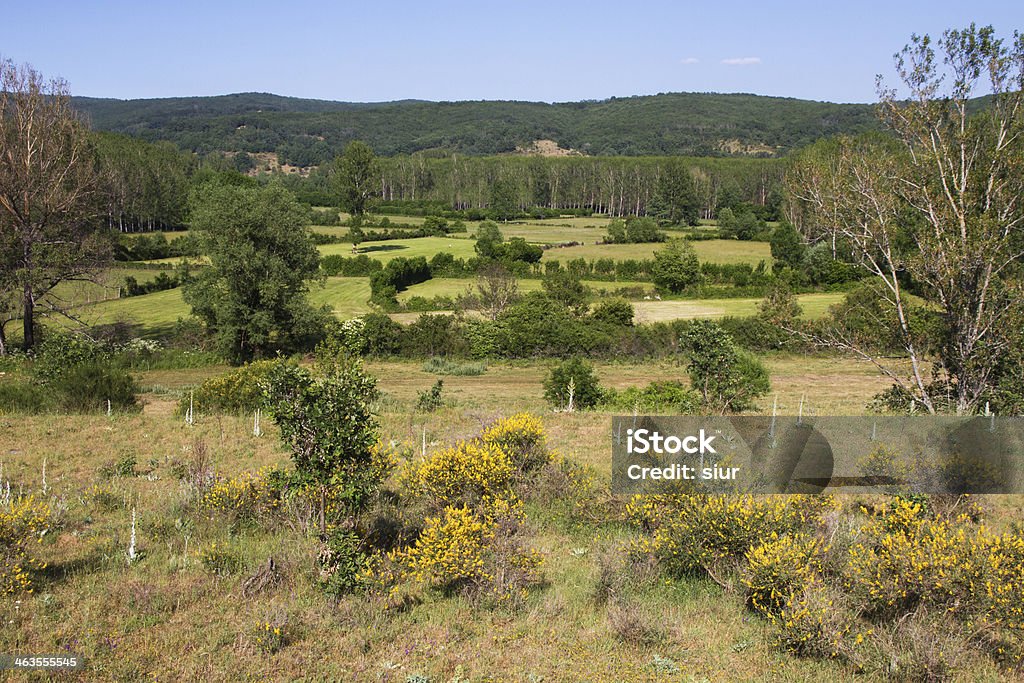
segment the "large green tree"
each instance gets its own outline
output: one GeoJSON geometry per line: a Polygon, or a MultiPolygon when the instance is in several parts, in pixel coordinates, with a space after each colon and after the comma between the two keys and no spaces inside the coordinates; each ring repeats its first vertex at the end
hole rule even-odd
{"type": "Polygon", "coordinates": [[[672,159],[665,164],[658,178],[652,209],[652,213],[670,224],[680,224],[697,225],[699,220],[700,206],[692,174],[680,159],[672,159]]]}
{"type": "Polygon", "coordinates": [[[211,263],[185,285],[184,299],[216,335],[222,350],[232,362],[238,363],[309,345],[323,330],[324,314],[313,309],[307,301],[309,282],[318,275],[319,256],[306,223],[308,214],[288,191],[278,186],[228,185],[215,180],[199,186],[193,198],[191,212],[191,227],[199,236],[211,263]]]}
{"type": "Polygon", "coordinates": [[[365,213],[369,201],[377,195],[380,183],[379,172],[379,164],[373,151],[368,145],[360,141],[353,141],[347,145],[343,153],[333,161],[333,182],[338,195],[341,209],[355,216],[361,216],[365,213]]]}
{"type": "Polygon", "coordinates": [[[699,260],[693,247],[689,241],[678,239],[674,239],[669,241],[665,248],[655,252],[654,259],[651,270],[652,280],[659,288],[674,293],[678,293],[687,287],[698,283],[701,277],[699,260]]]}

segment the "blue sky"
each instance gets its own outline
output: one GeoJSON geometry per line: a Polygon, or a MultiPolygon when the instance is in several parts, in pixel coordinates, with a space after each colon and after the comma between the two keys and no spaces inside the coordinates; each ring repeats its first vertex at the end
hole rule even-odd
{"type": "Polygon", "coordinates": [[[747,92],[842,102],[867,102],[875,100],[874,74],[892,75],[892,56],[915,32],[937,35],[945,28],[991,23],[1005,37],[1024,27],[1024,3],[1010,1],[856,2],[661,2],[451,1],[429,2],[218,2],[50,2],[39,0],[6,7],[0,30],[0,56],[33,65],[45,75],[66,78],[73,94],[119,98],[206,95],[251,91],[345,101],[502,99],[566,101],[681,91],[747,92]]]}

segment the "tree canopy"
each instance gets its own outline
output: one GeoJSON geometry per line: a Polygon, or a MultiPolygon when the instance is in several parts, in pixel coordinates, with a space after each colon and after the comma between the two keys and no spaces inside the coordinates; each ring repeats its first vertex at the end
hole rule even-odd
{"type": "Polygon", "coordinates": [[[322,331],[324,316],[307,303],[309,281],[318,276],[319,256],[306,224],[308,213],[286,189],[276,186],[229,185],[213,180],[196,189],[191,208],[191,226],[199,235],[211,263],[185,285],[184,299],[216,335],[223,352],[236,363],[309,346],[322,331]]]}

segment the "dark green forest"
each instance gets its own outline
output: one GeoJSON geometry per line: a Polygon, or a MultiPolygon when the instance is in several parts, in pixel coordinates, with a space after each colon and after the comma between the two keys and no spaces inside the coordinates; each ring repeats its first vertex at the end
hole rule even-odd
{"type": "Polygon", "coordinates": [[[436,102],[408,101],[362,104],[291,98],[267,94],[247,93],[212,97],[123,100],[75,97],[72,104],[86,115],[95,129],[128,134],[149,141],[170,141],[183,149],[205,154],[212,152],[276,152],[281,162],[304,166],[321,164],[340,154],[347,142],[358,139],[370,145],[379,156],[391,156],[428,151],[482,155],[506,153],[540,139],[554,140],[559,146],[593,156],[779,156],[829,135],[858,132],[878,128],[872,105],[830,103],[740,94],[676,93],[564,103],[497,101],[436,102]]]}

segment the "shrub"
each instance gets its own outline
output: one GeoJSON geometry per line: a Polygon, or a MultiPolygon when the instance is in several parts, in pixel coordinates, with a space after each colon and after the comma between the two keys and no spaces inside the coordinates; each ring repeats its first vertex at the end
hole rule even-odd
{"type": "Polygon", "coordinates": [[[213,483],[199,501],[200,510],[221,512],[226,514],[235,522],[260,522],[280,505],[280,488],[275,484],[276,468],[262,468],[254,473],[243,473],[237,477],[224,479],[213,483]]]}
{"type": "Polygon", "coordinates": [[[357,588],[368,566],[367,556],[362,549],[363,542],[354,531],[342,529],[335,529],[323,540],[317,559],[319,585],[324,592],[335,597],[351,592],[357,588]]]}
{"type": "Polygon", "coordinates": [[[520,413],[509,417],[497,420],[484,429],[480,437],[482,442],[498,447],[510,458],[513,465],[519,472],[530,472],[551,462],[552,456],[546,447],[546,439],[542,423],[540,419],[527,413],[520,413]]]}
{"type": "Polygon", "coordinates": [[[510,487],[514,471],[512,460],[501,448],[487,442],[460,442],[454,446],[435,452],[416,466],[410,477],[410,485],[413,491],[428,498],[438,510],[446,506],[470,504],[476,506],[486,499],[506,497],[510,494],[510,487]]]}
{"type": "Polygon", "coordinates": [[[891,508],[864,527],[861,538],[850,549],[846,576],[847,586],[851,593],[862,599],[872,613],[879,615],[902,614],[921,605],[945,608],[947,615],[979,628],[1003,629],[1024,632],[1024,576],[1018,571],[1024,558],[1024,538],[1013,534],[995,536],[984,527],[971,528],[968,517],[931,516],[919,503],[897,498],[891,508]]]}
{"type": "Polygon", "coordinates": [[[0,505],[0,596],[11,595],[23,591],[32,592],[31,571],[44,569],[46,564],[32,557],[29,551],[53,523],[53,511],[47,503],[37,502],[33,496],[16,498],[0,505]]]}
{"type": "Polygon", "coordinates": [[[139,408],[136,396],[137,387],[131,374],[126,371],[95,363],[86,363],[75,366],[64,373],[57,381],[57,388],[61,395],[62,408],[70,412],[92,412],[107,410],[108,404],[112,410],[124,411],[135,410],[139,408]]]}
{"type": "Polygon", "coordinates": [[[363,317],[364,325],[363,333],[367,354],[375,356],[389,356],[397,354],[401,350],[404,333],[404,328],[384,313],[372,313],[363,317]]]}
{"type": "Polygon", "coordinates": [[[80,334],[51,333],[46,335],[36,350],[32,370],[34,375],[43,382],[55,380],[79,365],[96,363],[104,359],[105,351],[101,345],[80,334]]]}
{"type": "Polygon", "coordinates": [[[600,301],[595,307],[591,317],[596,321],[603,322],[618,326],[629,327],[633,325],[634,312],[632,304],[623,299],[615,298],[600,301]]]}
{"type": "Polygon", "coordinates": [[[747,566],[742,576],[742,583],[745,588],[747,602],[752,608],[766,616],[778,615],[787,602],[804,593],[823,572],[822,556],[827,550],[820,540],[795,534],[780,536],[774,531],[769,539],[755,547],[746,554],[747,566]]]}
{"type": "Polygon", "coordinates": [[[371,402],[377,395],[376,380],[364,372],[359,360],[345,354],[335,356],[328,345],[319,349],[315,374],[297,366],[278,363],[274,368],[267,383],[266,395],[274,420],[281,430],[282,442],[291,449],[297,476],[320,489],[320,519],[321,535],[326,531],[326,496],[329,487],[336,486],[351,492],[349,499],[355,512],[369,496],[368,482],[360,475],[373,460],[373,449],[377,441],[377,423],[371,408],[371,402]]]}
{"type": "Polygon", "coordinates": [[[800,656],[824,658],[846,658],[856,641],[850,637],[854,624],[850,611],[841,607],[844,601],[842,594],[822,586],[816,585],[787,598],[781,607],[778,615],[770,615],[769,619],[777,627],[777,643],[784,649],[800,656]]]}
{"type": "Polygon", "coordinates": [[[578,357],[563,362],[553,368],[544,383],[544,398],[558,409],[587,409],[598,405],[603,399],[605,394],[599,384],[591,364],[578,357]]]}
{"type": "Polygon", "coordinates": [[[179,414],[184,414],[188,409],[191,398],[194,411],[236,413],[252,411],[265,404],[264,391],[271,372],[279,362],[274,360],[252,362],[223,375],[205,380],[188,395],[183,396],[179,403],[177,410],[179,414]]]}
{"type": "Polygon", "coordinates": [[[722,412],[742,410],[750,406],[754,398],[767,394],[770,389],[770,381],[768,371],[758,359],[747,352],[738,349],[729,335],[716,323],[700,319],[692,324],[683,336],[690,350],[689,373],[693,387],[700,393],[706,406],[722,412]]]}
{"type": "Polygon", "coordinates": [[[16,412],[21,413],[40,413],[47,412],[56,408],[57,398],[51,388],[39,384],[8,379],[0,383],[0,413],[16,412]]]}
{"type": "Polygon", "coordinates": [[[700,265],[693,247],[687,240],[674,239],[669,241],[665,248],[655,252],[654,261],[651,267],[651,279],[659,288],[673,293],[677,293],[688,287],[699,283],[701,278],[700,265]]]}
{"type": "Polygon", "coordinates": [[[793,533],[834,505],[834,499],[826,496],[778,496],[756,497],[749,495],[682,495],[635,496],[627,506],[627,515],[650,533],[635,543],[635,551],[654,557],[669,574],[682,575],[704,572],[720,561],[742,558],[755,546],[773,534],[793,533]]]}
{"type": "Polygon", "coordinates": [[[652,382],[643,388],[630,387],[621,392],[609,393],[605,404],[610,408],[628,412],[632,411],[653,413],[660,412],[672,412],[684,414],[694,414],[701,408],[701,397],[691,389],[678,381],[666,381],[664,382],[652,382]]]}
{"type": "Polygon", "coordinates": [[[446,507],[441,515],[428,519],[423,531],[413,546],[403,554],[414,580],[448,591],[460,589],[469,592],[470,596],[490,600],[500,605],[515,605],[525,597],[528,587],[538,580],[541,560],[537,552],[525,550],[519,542],[524,515],[520,504],[497,500],[481,512],[475,512],[468,507],[446,507]]]}
{"type": "Polygon", "coordinates": [[[418,393],[416,409],[421,412],[432,412],[442,407],[444,403],[442,396],[443,380],[438,379],[430,389],[418,393]]]}
{"type": "Polygon", "coordinates": [[[485,580],[490,578],[485,572],[484,556],[495,535],[494,522],[476,515],[468,506],[457,507],[447,506],[440,516],[428,519],[425,528],[407,555],[409,564],[415,579],[426,582],[435,587],[452,588],[463,582],[485,580]]]}

